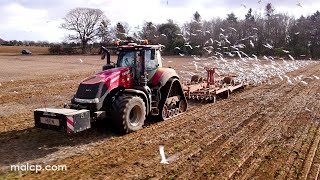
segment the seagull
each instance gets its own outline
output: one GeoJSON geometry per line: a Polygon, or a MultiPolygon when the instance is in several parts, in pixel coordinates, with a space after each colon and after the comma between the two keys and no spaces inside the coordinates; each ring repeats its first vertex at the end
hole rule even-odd
{"type": "Polygon", "coordinates": [[[193,60],[196,71],[198,71],[198,66],[195,61],[194,62],[193,60]]]}
{"type": "Polygon", "coordinates": [[[252,40],[250,40],[250,44],[252,47],[253,49],[255,47],[254,42],[253,44],[252,40]]]}
{"type": "Polygon", "coordinates": [[[221,28],[220,29],[223,33],[225,30],[221,28]]]}
{"type": "Polygon", "coordinates": [[[229,28],[231,29],[236,32],[238,31],[235,29],[236,28],[231,27],[229,28]]]}
{"type": "Polygon", "coordinates": [[[212,45],[213,43],[214,42],[212,38],[209,39],[211,42],[212,45]]]}
{"type": "Polygon", "coordinates": [[[313,76],[314,78],[318,80],[320,79],[318,76],[314,75],[313,76]]]}
{"type": "Polygon", "coordinates": [[[288,54],[289,52],[290,54],[290,51],[284,50],[282,50],[283,52],[288,54]]]}
{"type": "Polygon", "coordinates": [[[185,54],[179,53],[179,55],[183,57],[184,55],[185,54]]]}
{"type": "Polygon", "coordinates": [[[174,49],[180,50],[180,47],[175,47],[174,49]]]}
{"type": "Polygon", "coordinates": [[[290,59],[294,61],[295,60],[290,54],[288,55],[290,59]]]}
{"type": "Polygon", "coordinates": [[[160,35],[166,37],[168,35],[162,34],[160,35]]]}
{"type": "Polygon", "coordinates": [[[256,62],[258,59],[256,55],[254,54],[251,55],[255,58],[256,62]]]}
{"type": "Polygon", "coordinates": [[[187,44],[185,44],[185,46],[190,48],[192,50],[193,49],[191,45],[187,44]]]}
{"type": "Polygon", "coordinates": [[[308,85],[308,83],[304,81],[299,81],[305,85],[308,85]]]}
{"type": "Polygon", "coordinates": [[[300,33],[301,32],[296,32],[295,35],[299,35],[300,33]]]}
{"type": "Polygon", "coordinates": [[[294,85],[288,76],[285,76],[287,79],[289,85],[294,85]]]}
{"type": "Polygon", "coordinates": [[[216,58],[214,59],[218,60],[218,57],[214,56],[208,57],[210,59],[216,58]]]}
{"type": "Polygon", "coordinates": [[[273,49],[273,45],[272,47],[271,45],[267,43],[263,45],[265,47],[271,49],[273,49]]]}
{"type": "Polygon", "coordinates": [[[200,45],[196,45],[198,46],[195,46],[195,48],[200,48],[200,45]]]}
{"type": "Polygon", "coordinates": [[[283,80],[283,79],[281,75],[278,75],[278,76],[281,80],[282,82],[283,80]]]}
{"type": "Polygon", "coordinates": [[[258,30],[258,28],[251,28],[254,30],[258,30]]]}
{"type": "Polygon", "coordinates": [[[164,151],[164,146],[162,145],[160,145],[159,148],[161,158],[161,162],[159,163],[164,164],[169,164],[167,160],[166,159],[164,151]]]}
{"type": "Polygon", "coordinates": [[[83,61],[80,57],[79,61],[82,63],[83,63],[83,61]]]}
{"type": "Polygon", "coordinates": [[[205,33],[211,34],[211,32],[209,31],[205,31],[205,33]]]}

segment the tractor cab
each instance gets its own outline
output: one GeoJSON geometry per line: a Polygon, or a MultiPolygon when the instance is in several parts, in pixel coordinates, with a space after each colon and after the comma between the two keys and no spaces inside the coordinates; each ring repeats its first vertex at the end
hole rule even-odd
{"type": "MultiPolygon", "coordinates": [[[[159,67],[162,67],[161,55],[160,51],[162,46],[156,45],[147,45],[148,42],[145,40],[142,45],[135,43],[128,43],[124,45],[121,45],[116,48],[118,57],[116,64],[112,65],[111,66],[110,61],[107,57],[107,64],[103,67],[103,71],[109,69],[116,67],[130,67],[134,78],[134,83],[136,84],[141,81],[141,77],[145,78],[149,83],[159,67]]],[[[107,51],[105,48],[105,52],[107,51]]],[[[117,43],[114,44],[118,45],[117,43]]]]}

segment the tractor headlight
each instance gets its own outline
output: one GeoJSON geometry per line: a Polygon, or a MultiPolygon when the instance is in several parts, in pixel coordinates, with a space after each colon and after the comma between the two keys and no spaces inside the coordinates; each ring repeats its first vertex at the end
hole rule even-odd
{"type": "Polygon", "coordinates": [[[75,98],[75,100],[74,98],[75,102],[82,103],[92,104],[93,103],[99,103],[100,102],[98,98],[90,99],[85,99],[75,98]]]}

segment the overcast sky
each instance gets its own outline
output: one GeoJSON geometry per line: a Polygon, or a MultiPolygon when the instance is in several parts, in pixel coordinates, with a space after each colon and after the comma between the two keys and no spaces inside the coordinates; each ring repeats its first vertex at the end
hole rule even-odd
{"type": "Polygon", "coordinates": [[[173,19],[180,25],[191,19],[194,12],[198,11],[204,20],[209,20],[215,17],[225,18],[228,13],[234,12],[237,17],[243,18],[250,7],[256,12],[260,13],[269,1],[273,4],[277,12],[287,13],[293,16],[298,17],[302,15],[310,15],[320,9],[320,1],[310,0],[303,0],[299,1],[293,0],[259,0],[245,0],[241,1],[233,0],[0,0],[0,38],[7,40],[47,40],[51,42],[62,42],[67,32],[58,27],[63,22],[62,19],[71,9],[78,7],[100,8],[110,20],[112,25],[120,21],[127,21],[133,32],[138,25],[142,25],[144,21],[151,21],[157,23],[162,23],[169,19],[173,19]],[[297,6],[297,2],[301,2],[302,7],[297,6]]]}

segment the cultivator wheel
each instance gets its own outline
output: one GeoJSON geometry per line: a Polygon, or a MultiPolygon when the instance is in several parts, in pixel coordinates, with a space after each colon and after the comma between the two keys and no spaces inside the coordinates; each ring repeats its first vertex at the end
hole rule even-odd
{"type": "Polygon", "coordinates": [[[193,75],[191,78],[191,83],[198,83],[203,81],[203,78],[201,76],[197,75],[193,75]]]}
{"type": "Polygon", "coordinates": [[[227,90],[219,94],[219,97],[223,99],[227,99],[228,98],[230,93],[229,90],[227,90]]]}

